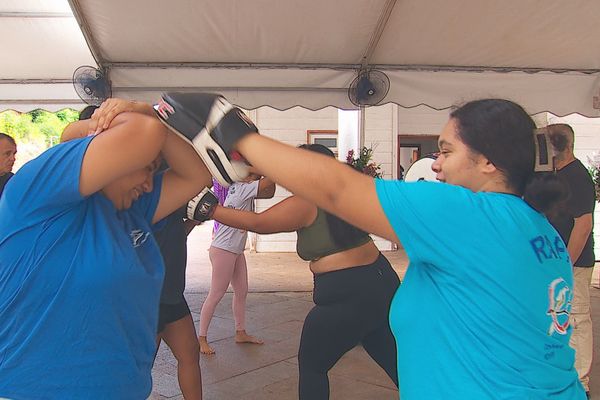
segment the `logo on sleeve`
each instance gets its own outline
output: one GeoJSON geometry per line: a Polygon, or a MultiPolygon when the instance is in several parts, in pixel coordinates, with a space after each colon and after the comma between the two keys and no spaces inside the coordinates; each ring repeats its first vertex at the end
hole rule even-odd
{"type": "Polygon", "coordinates": [[[150,233],[149,232],[145,232],[139,229],[135,229],[131,231],[130,236],[132,240],[133,247],[135,248],[141,246],[147,239],[150,233]]]}
{"type": "Polygon", "coordinates": [[[163,119],[167,120],[170,116],[171,115],[175,113],[175,109],[168,103],[163,99],[161,98],[159,102],[155,107],[155,108],[157,112],[163,119]]]}
{"type": "Polygon", "coordinates": [[[549,328],[548,334],[551,335],[555,332],[561,335],[565,335],[569,326],[569,317],[573,295],[571,289],[562,278],[557,278],[551,282],[548,288],[549,305],[547,315],[551,316],[552,321],[549,328]]]}

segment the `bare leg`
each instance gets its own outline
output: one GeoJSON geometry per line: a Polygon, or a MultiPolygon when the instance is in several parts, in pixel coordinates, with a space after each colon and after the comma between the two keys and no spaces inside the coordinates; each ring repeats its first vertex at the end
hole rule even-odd
{"type": "Polygon", "coordinates": [[[177,368],[179,384],[185,400],[202,400],[202,382],[199,361],[198,343],[196,339],[196,333],[191,315],[185,317],[172,323],[167,324],[161,335],[163,339],[172,351],[178,362],[177,368]]]}
{"type": "Polygon", "coordinates": [[[231,281],[234,293],[232,305],[235,322],[236,331],[235,338],[236,343],[264,344],[263,341],[253,336],[247,334],[245,327],[245,314],[246,302],[248,291],[248,279],[246,259],[243,253],[237,257],[231,281]]]}
{"type": "Polygon", "coordinates": [[[201,354],[215,354],[214,350],[209,345],[207,339],[207,332],[216,307],[224,295],[230,283],[234,271],[237,254],[214,247],[210,247],[209,252],[209,256],[212,266],[212,271],[211,284],[208,295],[204,302],[201,311],[198,342],[201,354]]]}

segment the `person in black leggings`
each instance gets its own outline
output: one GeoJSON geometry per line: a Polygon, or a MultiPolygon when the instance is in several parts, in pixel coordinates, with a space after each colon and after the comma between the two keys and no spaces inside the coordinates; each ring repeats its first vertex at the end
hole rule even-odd
{"type": "Polygon", "coordinates": [[[386,372],[397,386],[396,359],[395,342],[387,322],[390,302],[399,284],[399,279],[386,258],[381,253],[374,263],[315,275],[313,300],[315,305],[308,314],[304,323],[298,357],[300,373],[300,399],[316,399],[329,398],[324,393],[329,393],[329,382],[327,373],[343,355],[360,343],[367,352],[386,372]]]}
{"type": "MultiPolygon", "coordinates": [[[[360,230],[297,196],[292,196],[260,213],[243,211],[217,206],[213,216],[216,221],[229,226],[261,233],[272,233],[298,231],[297,251],[299,256],[310,263],[310,268],[314,275],[314,306],[305,319],[298,356],[299,364],[299,396],[301,400],[320,400],[329,398],[329,385],[328,372],[345,353],[360,343],[398,387],[396,355],[396,345],[388,323],[388,316],[391,300],[401,282],[387,260],[379,251],[368,234],[360,230]]],[[[307,149],[325,154],[333,157],[333,153],[323,145],[305,145],[307,149]]]]}

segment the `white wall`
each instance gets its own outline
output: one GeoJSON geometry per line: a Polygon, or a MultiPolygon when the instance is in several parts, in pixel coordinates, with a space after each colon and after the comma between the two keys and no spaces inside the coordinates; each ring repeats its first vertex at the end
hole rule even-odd
{"type": "MultiPolygon", "coordinates": [[[[249,114],[259,128],[261,134],[284,142],[294,146],[306,143],[307,137],[307,130],[338,130],[337,108],[331,107],[316,111],[311,111],[298,107],[284,111],[275,110],[269,107],[262,107],[249,114]]],[[[296,233],[282,233],[270,235],[251,235],[251,240],[255,240],[255,249],[259,252],[294,252],[296,248],[296,233]]],[[[273,199],[257,200],[255,209],[259,212],[264,210],[288,197],[291,193],[278,185],[273,199]]]]}

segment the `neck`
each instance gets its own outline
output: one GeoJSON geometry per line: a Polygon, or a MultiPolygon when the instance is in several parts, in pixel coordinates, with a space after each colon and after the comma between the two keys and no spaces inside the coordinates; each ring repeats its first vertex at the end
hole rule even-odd
{"type": "Polygon", "coordinates": [[[567,154],[561,155],[556,157],[555,160],[555,168],[558,170],[562,169],[576,159],[573,153],[569,153],[567,154]]]}
{"type": "Polygon", "coordinates": [[[511,186],[507,185],[505,177],[500,173],[496,172],[490,176],[488,176],[470,189],[476,192],[493,192],[511,194],[516,194],[515,190],[511,186]]]}
{"type": "Polygon", "coordinates": [[[511,194],[515,195],[517,194],[513,189],[509,187],[503,182],[501,182],[489,181],[480,187],[478,191],[487,192],[493,192],[498,193],[511,194]]]}

